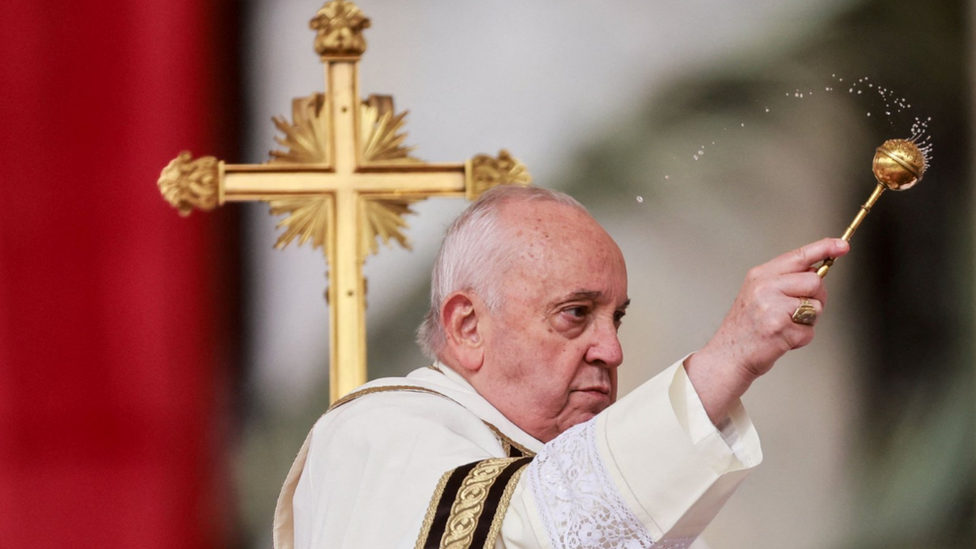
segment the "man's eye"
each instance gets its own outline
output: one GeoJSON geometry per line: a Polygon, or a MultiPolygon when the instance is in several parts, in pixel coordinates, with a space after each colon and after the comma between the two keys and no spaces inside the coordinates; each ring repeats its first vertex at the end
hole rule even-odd
{"type": "Polygon", "coordinates": [[[625,312],[621,311],[614,313],[614,322],[618,325],[621,323],[623,318],[626,314],[625,312]]]}
{"type": "Polygon", "coordinates": [[[581,319],[585,317],[587,313],[586,307],[578,306],[576,307],[571,307],[563,310],[564,313],[573,318],[577,319],[581,319]]]}

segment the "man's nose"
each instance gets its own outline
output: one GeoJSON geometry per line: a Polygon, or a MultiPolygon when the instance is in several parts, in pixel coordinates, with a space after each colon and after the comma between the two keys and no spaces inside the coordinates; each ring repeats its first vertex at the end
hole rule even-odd
{"type": "Polygon", "coordinates": [[[586,355],[586,360],[590,363],[601,362],[610,367],[616,368],[623,362],[623,354],[615,326],[612,325],[608,327],[603,326],[599,327],[589,348],[586,355]]]}

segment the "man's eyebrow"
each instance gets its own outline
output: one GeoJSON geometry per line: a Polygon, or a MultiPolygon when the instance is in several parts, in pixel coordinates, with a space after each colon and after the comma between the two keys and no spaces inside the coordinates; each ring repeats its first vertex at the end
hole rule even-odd
{"type": "Polygon", "coordinates": [[[598,291],[584,290],[579,290],[566,295],[559,301],[570,301],[574,300],[583,299],[595,300],[602,296],[602,292],[598,291]]]}
{"type": "Polygon", "coordinates": [[[571,301],[582,300],[595,300],[603,294],[599,291],[579,290],[576,291],[560,296],[547,304],[547,309],[551,309],[563,303],[571,301]]]}
{"type": "MultiPolygon", "coordinates": [[[[549,304],[549,308],[561,303],[577,300],[590,300],[595,301],[604,295],[602,292],[593,290],[579,290],[563,296],[549,304]]],[[[620,309],[625,309],[631,304],[631,299],[628,298],[621,306],[620,309]]]]}

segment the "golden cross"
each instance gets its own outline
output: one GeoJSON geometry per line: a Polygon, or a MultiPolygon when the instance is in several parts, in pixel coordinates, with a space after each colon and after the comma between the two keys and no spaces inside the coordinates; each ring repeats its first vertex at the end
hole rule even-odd
{"type": "Polygon", "coordinates": [[[185,216],[195,208],[208,211],[229,201],[268,201],[272,215],[288,215],[277,226],[285,229],[274,247],[281,249],[297,238],[300,246],[308,241],[324,251],[331,280],[326,295],[330,310],[330,401],[334,401],[366,381],[365,283],[361,267],[367,256],[377,251],[379,238],[389,245],[391,238],[409,249],[403,214],[411,213],[410,204],[432,196],[464,196],[471,200],[490,187],[501,184],[528,184],[532,181],[524,166],[503,150],[496,159],[482,154],[462,163],[426,163],[410,156],[411,148],[401,146],[406,136],[401,130],[406,112],[395,115],[392,96],[372,96],[363,102],[359,96],[358,63],[367,46],[362,32],[371,23],[351,1],[331,0],[320,9],[309,25],[317,32],[314,46],[324,65],[327,92],[293,100],[291,123],[276,117],[273,122],[284,135],[275,140],[288,151],[271,151],[269,162],[260,165],[228,164],[209,156],[194,160],[185,150],[162,171],[158,184],[163,196],[185,216]]]}

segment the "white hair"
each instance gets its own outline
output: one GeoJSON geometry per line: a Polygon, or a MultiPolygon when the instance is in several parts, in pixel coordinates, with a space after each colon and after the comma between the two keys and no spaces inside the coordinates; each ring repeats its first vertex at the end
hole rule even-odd
{"type": "Polygon", "coordinates": [[[576,208],[588,214],[584,206],[567,194],[538,187],[500,186],[486,191],[458,217],[448,229],[434,264],[431,280],[430,307],[417,332],[417,341],[425,355],[434,360],[438,360],[446,344],[445,328],[442,323],[441,314],[444,299],[453,292],[464,291],[475,293],[483,302],[490,313],[499,310],[502,297],[500,289],[501,275],[517,252],[517,240],[507,237],[508,228],[499,222],[499,213],[505,205],[514,202],[552,202],[576,208]]]}

